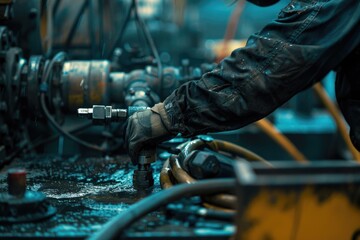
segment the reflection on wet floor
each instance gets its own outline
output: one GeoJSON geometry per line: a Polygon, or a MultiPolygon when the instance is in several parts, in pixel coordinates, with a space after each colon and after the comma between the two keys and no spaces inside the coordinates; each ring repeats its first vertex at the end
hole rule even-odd
{"type": "MultiPolygon", "coordinates": [[[[7,192],[6,172],[9,167],[22,167],[27,169],[27,189],[33,191],[41,191],[47,196],[50,203],[57,208],[57,214],[49,219],[34,223],[26,223],[10,225],[0,225],[0,239],[19,237],[37,237],[42,238],[46,237],[67,238],[84,238],[97,230],[112,217],[122,211],[126,210],[128,206],[149,194],[160,191],[159,174],[163,163],[159,161],[153,164],[154,174],[154,186],[147,192],[138,192],[132,188],[132,173],[134,169],[127,156],[122,156],[114,158],[82,158],[78,157],[62,158],[55,156],[38,156],[34,158],[27,158],[15,160],[11,165],[4,168],[0,173],[0,192],[7,192]]],[[[172,237],[180,236],[178,234],[192,235],[197,231],[208,231],[209,229],[203,226],[196,229],[189,227],[190,223],[173,219],[169,219],[163,211],[159,211],[150,214],[132,227],[133,237],[140,239],[144,236],[140,233],[157,231],[171,233],[172,237]]],[[[220,234],[228,225],[221,224],[219,228],[220,234]]],[[[229,231],[225,231],[225,235],[229,235],[229,231]]],[[[207,224],[196,221],[203,225],[207,224]]]]}
{"type": "MultiPolygon", "coordinates": [[[[55,156],[38,156],[34,158],[17,159],[9,166],[0,171],[0,192],[7,192],[7,169],[11,167],[23,167],[27,169],[27,189],[33,191],[40,191],[46,195],[51,205],[57,208],[56,215],[44,221],[9,225],[0,225],[0,239],[11,239],[18,237],[43,238],[77,238],[82,239],[101,228],[104,223],[120,212],[125,210],[133,203],[145,197],[149,194],[160,191],[159,174],[163,163],[159,160],[153,164],[154,174],[154,186],[146,192],[140,192],[135,190],[132,185],[132,175],[134,168],[126,155],[114,158],[82,158],[78,157],[62,158],[55,156]]],[[[206,221],[188,215],[180,217],[162,210],[151,213],[133,225],[126,237],[128,239],[139,239],[148,238],[157,239],[156,236],[164,236],[168,239],[184,236],[195,237],[199,239],[221,239],[228,238],[234,231],[233,225],[229,223],[206,221]]],[[[198,205],[199,200],[187,199],[185,205],[193,205],[195,201],[198,205]]]]}
{"type": "MultiPolygon", "coordinates": [[[[52,218],[42,222],[11,225],[0,225],[0,232],[9,236],[14,236],[14,234],[40,236],[86,236],[97,229],[110,218],[128,207],[129,205],[146,196],[146,193],[137,192],[132,186],[132,174],[133,168],[126,157],[108,158],[63,158],[51,156],[44,156],[35,158],[23,159],[14,161],[11,165],[2,170],[0,176],[0,192],[7,192],[6,175],[6,169],[13,167],[25,167],[27,170],[27,189],[33,191],[42,191],[47,197],[51,204],[57,208],[57,214],[52,218]]],[[[154,164],[155,174],[155,185],[150,191],[159,191],[158,170],[161,166],[161,162],[154,164]]]]}

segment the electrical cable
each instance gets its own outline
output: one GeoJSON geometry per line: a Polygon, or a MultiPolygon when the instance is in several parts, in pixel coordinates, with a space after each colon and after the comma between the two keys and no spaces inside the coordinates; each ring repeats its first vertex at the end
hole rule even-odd
{"type": "Polygon", "coordinates": [[[92,240],[106,240],[119,239],[122,233],[133,223],[147,214],[171,202],[176,201],[182,198],[187,197],[202,195],[214,194],[223,191],[229,191],[235,189],[235,185],[236,181],[233,179],[216,179],[212,180],[202,180],[192,184],[181,184],[151,195],[130,206],[128,209],[122,212],[107,223],[96,233],[87,239],[92,240]]]}
{"type": "Polygon", "coordinates": [[[108,54],[108,58],[110,58],[115,49],[120,43],[124,34],[126,28],[130,20],[132,13],[134,14],[134,17],[137,24],[141,29],[144,34],[146,42],[147,42],[153,55],[156,60],[157,68],[159,83],[159,92],[160,97],[163,97],[163,88],[162,90],[163,82],[163,68],[159,54],[157,48],[151,35],[145,23],[141,17],[139,16],[137,2],[136,0],[132,0],[131,3],[130,7],[125,18],[124,23],[121,28],[119,32],[118,36],[111,47],[110,46],[110,50],[108,54]]]}
{"type": "Polygon", "coordinates": [[[116,36],[116,40],[113,43],[111,47],[109,49],[109,53],[108,51],[107,57],[110,58],[118,45],[120,44],[124,33],[129,21],[130,21],[131,15],[133,11],[133,9],[135,2],[132,0],[128,11],[125,18],[124,22],[121,27],[117,37],[116,36]]]}
{"type": "Polygon", "coordinates": [[[97,3],[98,9],[98,16],[99,14],[98,21],[99,19],[98,23],[99,27],[98,29],[99,35],[99,54],[101,60],[103,57],[103,46],[105,45],[104,36],[104,11],[103,0],[98,0],[98,5],[97,3]]]}
{"type": "Polygon", "coordinates": [[[360,154],[353,145],[348,134],[346,125],[343,119],[341,116],[339,111],[335,104],[332,101],[320,83],[316,83],[313,87],[314,90],[316,94],[327,109],[333,118],[341,135],[345,142],[348,148],[352,155],[353,159],[359,162],[360,162],[360,154]]]}
{"type": "Polygon", "coordinates": [[[95,15],[94,10],[93,1],[91,0],[88,3],[88,24],[89,38],[91,49],[91,58],[93,59],[98,57],[96,53],[96,33],[94,21],[93,17],[95,15]]]}
{"type": "Polygon", "coordinates": [[[63,129],[62,128],[55,120],[51,115],[46,106],[45,97],[45,93],[41,93],[40,96],[40,102],[42,110],[50,123],[57,131],[69,139],[73,141],[78,144],[93,150],[102,152],[106,152],[106,149],[104,149],[94,144],[89,143],[82,140],[74,136],[68,132],[63,129]]]}
{"type": "Polygon", "coordinates": [[[145,38],[156,60],[157,66],[158,76],[160,85],[159,92],[160,97],[163,98],[163,93],[162,89],[163,83],[163,68],[159,54],[157,48],[149,31],[144,21],[139,17],[137,4],[136,0],[133,0],[134,2],[135,19],[139,24],[145,36],[145,38]]]}
{"type": "Polygon", "coordinates": [[[62,128],[55,120],[51,115],[46,106],[45,97],[45,93],[41,93],[40,96],[40,104],[43,112],[50,123],[60,134],[66,137],[70,140],[84,147],[97,151],[105,153],[111,152],[119,148],[121,144],[118,144],[111,148],[112,149],[103,148],[97,145],[84,141],[80,139],[68,132],[63,129],[62,128]]]}
{"type": "Polygon", "coordinates": [[[50,124],[61,134],[71,140],[80,145],[93,150],[102,152],[107,153],[116,150],[120,145],[118,144],[111,148],[112,149],[103,148],[99,146],[82,140],[71,134],[63,129],[56,121],[51,115],[46,105],[46,98],[45,94],[47,91],[47,86],[50,75],[55,62],[62,61],[66,58],[66,53],[62,52],[60,52],[54,56],[51,61],[46,63],[45,66],[44,74],[43,74],[41,83],[40,88],[41,93],[40,94],[40,104],[41,108],[50,124]]]}
{"type": "MultiPolygon", "coordinates": [[[[33,145],[32,143],[32,148],[34,148],[34,149],[42,145],[53,142],[54,141],[61,135],[58,134],[56,134],[40,141],[36,142],[33,145]]],[[[68,131],[69,133],[74,134],[82,131],[87,128],[92,126],[93,124],[90,122],[89,122],[68,131]]]]}
{"type": "Polygon", "coordinates": [[[89,3],[89,0],[84,0],[82,5],[81,5],[79,10],[75,18],[74,24],[72,26],[70,30],[66,40],[65,43],[65,49],[67,49],[69,48],[72,41],[77,28],[84,13],[89,3]]]}

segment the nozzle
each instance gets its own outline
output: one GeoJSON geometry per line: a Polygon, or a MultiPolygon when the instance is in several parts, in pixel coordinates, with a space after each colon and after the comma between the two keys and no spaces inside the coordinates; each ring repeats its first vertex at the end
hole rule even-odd
{"type": "Polygon", "coordinates": [[[78,111],[78,115],[85,118],[92,119],[94,124],[107,124],[112,122],[116,122],[125,120],[134,113],[139,111],[143,111],[147,109],[148,109],[148,107],[136,106],[131,106],[127,108],[129,109],[113,109],[112,106],[98,105],[93,105],[93,107],[91,108],[79,108],[78,111]]]}

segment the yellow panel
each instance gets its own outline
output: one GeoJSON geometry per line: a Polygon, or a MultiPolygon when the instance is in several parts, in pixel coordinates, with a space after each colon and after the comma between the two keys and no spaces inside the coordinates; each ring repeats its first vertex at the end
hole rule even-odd
{"type": "Polygon", "coordinates": [[[335,240],[344,239],[353,239],[352,237],[355,232],[360,230],[360,209],[356,207],[350,202],[348,197],[345,193],[333,192],[325,199],[320,200],[319,195],[315,193],[314,189],[308,188],[302,192],[301,201],[301,215],[298,228],[298,232],[296,240],[319,239],[335,240]]]}
{"type": "Polygon", "coordinates": [[[295,191],[284,194],[284,191],[276,190],[262,189],[256,197],[250,203],[246,210],[244,218],[245,221],[240,222],[238,226],[239,238],[237,239],[289,239],[293,231],[293,221],[295,217],[295,207],[297,202],[296,193],[295,191]]]}
{"type": "Polygon", "coordinates": [[[274,190],[263,188],[259,192],[250,202],[242,216],[238,216],[237,235],[236,239],[256,240],[261,239],[281,240],[286,239],[304,240],[315,239],[337,240],[340,239],[353,239],[354,234],[360,230],[360,208],[351,203],[345,190],[341,192],[323,188],[320,190],[311,187],[307,187],[298,192],[287,190],[274,190]]]}

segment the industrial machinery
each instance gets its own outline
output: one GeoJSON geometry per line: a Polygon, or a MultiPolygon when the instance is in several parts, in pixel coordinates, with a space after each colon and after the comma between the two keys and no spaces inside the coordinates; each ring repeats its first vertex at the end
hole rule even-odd
{"type": "MultiPolygon", "coordinates": [[[[240,130],[199,136],[189,139],[178,136],[152,149],[145,149],[141,152],[138,167],[132,165],[124,147],[123,137],[127,118],[136,111],[142,111],[165,99],[172,91],[185,82],[200,79],[203,74],[213,69],[234,36],[233,29],[234,20],[230,20],[224,42],[211,41],[212,31],[201,32],[197,25],[207,26],[208,12],[222,6],[227,11],[234,9],[230,19],[240,18],[244,1],[239,1],[229,6],[218,1],[165,1],[127,0],[121,1],[7,0],[0,3],[0,239],[275,239],[360,239],[360,177],[359,154],[349,143],[344,123],[323,87],[333,78],[331,74],[319,85],[314,88],[319,100],[309,91],[302,93],[266,119],[240,130]]],[[[287,1],[279,1],[268,13],[278,11],[287,1]]],[[[246,11],[257,11],[256,6],[247,3],[244,13],[248,18],[246,11]]],[[[245,20],[247,31],[259,23],[245,20]]],[[[232,41],[237,46],[243,42],[232,41]]]]}

